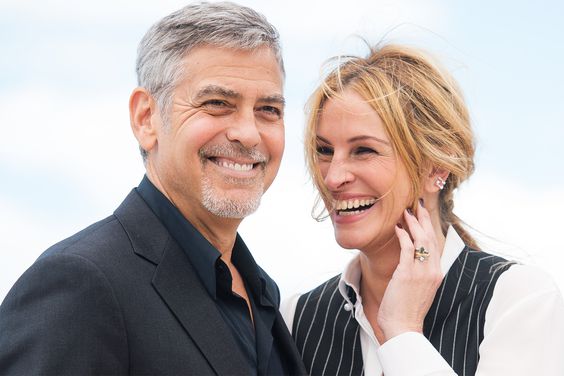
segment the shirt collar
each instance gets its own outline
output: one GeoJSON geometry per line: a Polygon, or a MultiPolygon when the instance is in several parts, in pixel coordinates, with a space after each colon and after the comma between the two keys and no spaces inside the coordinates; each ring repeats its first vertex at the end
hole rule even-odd
{"type": "Polygon", "coordinates": [[[221,254],[197,229],[186,219],[167,197],[158,190],[145,175],[137,189],[137,191],[169,232],[172,237],[179,245],[187,255],[198,276],[212,297],[216,298],[216,274],[215,265],[221,254]]]}
{"type": "MultiPolygon", "coordinates": [[[[347,303],[355,305],[353,299],[360,298],[359,292],[360,288],[361,271],[360,264],[360,256],[356,255],[347,265],[341,275],[338,287],[339,287],[339,291],[347,303]],[[354,292],[354,296],[350,295],[354,292]]],[[[453,227],[449,225],[441,259],[441,269],[444,276],[465,247],[464,242],[453,227]]]]}
{"type": "MultiPolygon", "coordinates": [[[[221,254],[180,212],[152,183],[145,175],[138,187],[137,191],[169,232],[172,237],[184,251],[207,291],[215,300],[217,296],[217,272],[216,267],[221,254]]],[[[270,299],[263,299],[268,295],[265,290],[266,280],[241,237],[237,234],[236,240],[232,252],[232,262],[237,267],[245,282],[258,302],[264,305],[270,305],[270,299]]]]}

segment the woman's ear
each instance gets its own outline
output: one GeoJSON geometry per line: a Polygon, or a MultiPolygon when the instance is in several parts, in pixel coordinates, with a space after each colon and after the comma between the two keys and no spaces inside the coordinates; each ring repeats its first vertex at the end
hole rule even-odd
{"type": "Polygon", "coordinates": [[[433,167],[430,172],[428,176],[425,180],[424,186],[424,190],[429,193],[434,193],[438,192],[443,189],[448,177],[450,172],[444,169],[440,168],[433,167]]]}
{"type": "Polygon", "coordinates": [[[156,146],[158,130],[161,125],[160,122],[160,116],[153,116],[158,114],[158,108],[155,101],[145,88],[137,87],[139,88],[134,89],[130,97],[129,103],[130,121],[131,128],[135,137],[137,140],[141,149],[148,153],[156,146]]]}

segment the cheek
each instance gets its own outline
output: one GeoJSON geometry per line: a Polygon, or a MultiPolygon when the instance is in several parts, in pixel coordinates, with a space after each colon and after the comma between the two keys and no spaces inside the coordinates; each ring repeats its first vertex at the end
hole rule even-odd
{"type": "Polygon", "coordinates": [[[329,163],[321,161],[321,162],[318,163],[317,168],[319,172],[319,177],[323,180],[325,180],[326,177],[328,172],[329,167],[329,163]]]}
{"type": "Polygon", "coordinates": [[[409,187],[405,185],[398,185],[392,190],[386,198],[384,206],[387,214],[392,222],[395,222],[402,219],[404,210],[409,207],[411,202],[410,198],[409,187]]]}
{"type": "Polygon", "coordinates": [[[280,161],[282,157],[284,151],[285,143],[285,137],[284,130],[283,126],[276,128],[274,127],[262,132],[262,139],[267,148],[272,161],[280,161]]]}

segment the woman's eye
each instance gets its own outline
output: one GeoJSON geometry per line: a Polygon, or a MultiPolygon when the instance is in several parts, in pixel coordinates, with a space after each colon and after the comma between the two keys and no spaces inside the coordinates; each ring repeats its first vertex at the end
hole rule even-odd
{"type": "Polygon", "coordinates": [[[367,147],[359,147],[355,149],[354,153],[358,155],[373,154],[378,154],[378,152],[371,148],[367,147]]]}
{"type": "Polygon", "coordinates": [[[333,154],[333,149],[329,147],[320,145],[318,145],[316,149],[317,154],[325,156],[329,156],[333,154]]]}

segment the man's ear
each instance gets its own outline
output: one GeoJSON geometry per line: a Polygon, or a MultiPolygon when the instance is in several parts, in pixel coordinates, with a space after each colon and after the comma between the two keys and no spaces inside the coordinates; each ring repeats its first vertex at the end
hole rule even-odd
{"type": "Polygon", "coordinates": [[[151,151],[157,144],[157,137],[158,131],[161,126],[160,117],[158,112],[158,108],[155,101],[145,88],[138,87],[132,91],[129,102],[130,122],[132,131],[138,142],[140,147],[147,152],[151,151]]]}
{"type": "Polygon", "coordinates": [[[425,180],[424,186],[424,190],[428,193],[434,193],[439,191],[443,189],[449,175],[449,171],[441,168],[433,167],[430,172],[428,176],[425,180]]]}

